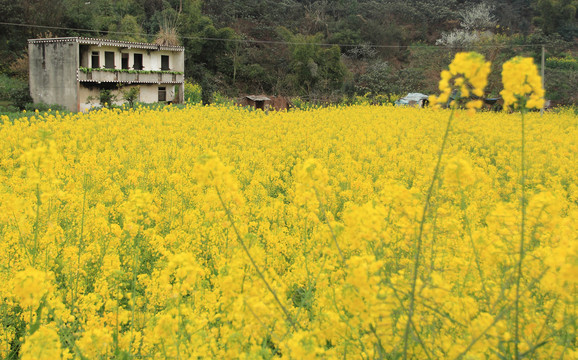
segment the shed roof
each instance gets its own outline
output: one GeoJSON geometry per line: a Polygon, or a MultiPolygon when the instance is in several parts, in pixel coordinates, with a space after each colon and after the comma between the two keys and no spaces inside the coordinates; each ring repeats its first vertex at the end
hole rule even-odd
{"type": "Polygon", "coordinates": [[[180,46],[160,45],[148,43],[124,41],[116,40],[95,38],[79,37],[63,37],[59,38],[51,38],[33,39],[29,39],[28,42],[33,44],[40,43],[74,42],[85,45],[111,46],[118,47],[135,48],[151,50],[178,51],[179,52],[184,51],[184,47],[180,46]]]}
{"type": "Polygon", "coordinates": [[[263,95],[247,95],[245,97],[253,101],[270,101],[271,99],[263,95]]]}

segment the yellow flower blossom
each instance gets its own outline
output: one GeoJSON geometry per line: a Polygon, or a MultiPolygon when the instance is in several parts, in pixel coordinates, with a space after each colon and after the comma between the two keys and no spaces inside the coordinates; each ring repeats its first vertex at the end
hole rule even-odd
{"type": "Polygon", "coordinates": [[[12,293],[19,303],[24,309],[29,309],[36,310],[45,296],[54,290],[53,280],[54,282],[53,274],[31,268],[28,268],[15,274],[14,278],[12,281],[12,293]]]}
{"type": "Polygon", "coordinates": [[[47,360],[62,359],[67,352],[61,348],[61,344],[59,336],[56,330],[50,326],[41,326],[37,331],[25,339],[21,349],[21,356],[22,360],[47,360]]]}
{"type": "MultiPolygon", "coordinates": [[[[249,112],[235,107],[199,106],[99,110],[87,114],[35,113],[35,118],[5,122],[0,131],[0,358],[17,354],[24,359],[108,358],[185,359],[344,359],[402,358],[418,233],[423,231],[418,277],[415,282],[415,306],[407,344],[407,359],[486,359],[510,355],[515,336],[513,307],[521,221],[519,202],[519,123],[516,114],[481,112],[474,121],[464,116],[454,118],[441,166],[444,170],[432,190],[429,209],[422,223],[423,207],[438,153],[445,114],[421,109],[372,106],[366,104],[281,112],[249,112]]],[[[526,242],[520,289],[520,350],[532,349],[535,360],[573,356],[571,337],[575,320],[578,250],[575,233],[578,226],[578,171],[575,160],[577,131],[574,111],[563,109],[543,116],[529,112],[527,185],[526,242]]],[[[448,88],[477,96],[483,88],[489,65],[478,55],[460,55],[441,76],[441,101],[449,101],[448,88]]],[[[468,110],[479,108],[479,100],[471,101],[468,110]]]]}
{"type": "MultiPolygon", "coordinates": [[[[455,55],[453,60],[448,69],[441,72],[441,78],[439,85],[440,95],[430,97],[431,104],[447,104],[453,92],[457,93],[459,98],[468,98],[471,94],[481,98],[484,94],[484,90],[487,84],[487,79],[491,69],[491,63],[485,61],[483,56],[475,52],[463,52],[455,55]]],[[[469,109],[479,109],[483,104],[481,100],[470,100],[466,106],[469,109]]]]}
{"type": "Polygon", "coordinates": [[[471,166],[466,160],[456,157],[449,160],[445,168],[444,184],[460,188],[461,187],[466,187],[474,183],[475,177],[471,166]]]}
{"type": "Polygon", "coordinates": [[[96,359],[105,356],[110,353],[113,348],[113,338],[110,330],[99,326],[95,324],[90,324],[92,325],[88,330],[83,333],[81,338],[76,343],[81,353],[86,357],[90,359],[96,359]]]}
{"type": "Polygon", "coordinates": [[[504,100],[504,106],[509,107],[530,109],[534,108],[538,109],[543,107],[544,101],[544,96],[545,92],[542,85],[542,79],[532,58],[522,57],[517,56],[504,63],[502,73],[502,80],[504,88],[500,93],[504,100]]]}

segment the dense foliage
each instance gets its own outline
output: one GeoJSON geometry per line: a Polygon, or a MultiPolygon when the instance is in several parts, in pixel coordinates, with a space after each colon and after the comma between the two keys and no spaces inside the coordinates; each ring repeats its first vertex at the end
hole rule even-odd
{"type": "MultiPolygon", "coordinates": [[[[435,79],[440,67],[434,63],[446,63],[456,50],[470,49],[483,50],[496,66],[516,54],[539,58],[541,47],[534,44],[547,44],[547,57],[569,57],[576,60],[577,0],[486,0],[482,2],[455,0],[414,0],[396,1],[374,0],[251,0],[245,1],[193,0],[24,0],[17,2],[1,1],[0,6],[0,22],[40,25],[45,27],[24,27],[0,24],[0,73],[26,74],[26,39],[41,36],[97,36],[136,41],[178,42],[186,47],[186,77],[202,86],[204,102],[211,102],[211,93],[218,91],[229,96],[251,93],[262,93],[296,96],[313,101],[335,101],[344,96],[365,95],[368,91],[374,96],[387,96],[417,91],[427,93],[435,89],[435,79]],[[386,79],[387,85],[374,83],[386,79]]],[[[547,79],[547,97],[557,104],[576,104],[578,91],[576,69],[556,68],[547,79]]],[[[497,94],[501,89],[490,82],[489,93],[497,94]]]]}

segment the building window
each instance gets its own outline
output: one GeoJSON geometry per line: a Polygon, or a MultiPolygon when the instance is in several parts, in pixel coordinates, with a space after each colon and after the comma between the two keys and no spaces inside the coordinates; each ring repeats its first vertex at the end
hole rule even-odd
{"type": "Polygon", "coordinates": [[[161,55],[161,70],[166,71],[166,70],[170,70],[169,63],[169,56],[165,55],[161,55]]]}
{"type": "Polygon", "coordinates": [[[91,60],[91,64],[92,68],[98,68],[100,67],[99,58],[99,52],[95,51],[92,52],[91,60]]]}
{"type": "Polygon", "coordinates": [[[122,69],[129,69],[129,54],[123,53],[122,56],[122,69]]]}
{"type": "Polygon", "coordinates": [[[105,68],[113,69],[115,68],[114,57],[114,52],[105,52],[105,68]]]}
{"type": "Polygon", "coordinates": [[[143,56],[144,55],[135,53],[134,55],[134,59],[133,68],[136,70],[142,70],[143,68],[143,56]]]}
{"type": "Polygon", "coordinates": [[[166,87],[159,87],[158,90],[158,100],[159,102],[164,101],[162,102],[166,101],[166,87]]]}
{"type": "Polygon", "coordinates": [[[87,68],[91,67],[91,63],[90,62],[92,53],[89,50],[87,45],[84,45],[80,44],[79,47],[79,66],[87,68]]]}

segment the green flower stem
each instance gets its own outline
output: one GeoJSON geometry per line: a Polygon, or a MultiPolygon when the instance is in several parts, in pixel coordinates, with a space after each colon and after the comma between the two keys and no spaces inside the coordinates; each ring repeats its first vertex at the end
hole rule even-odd
{"type": "Polygon", "coordinates": [[[243,240],[241,236],[239,231],[236,226],[231,212],[229,208],[225,203],[220,192],[219,188],[215,186],[216,191],[219,198],[220,202],[224,209],[234,231],[238,241],[241,245],[244,251],[248,257],[253,267],[257,273],[259,277],[264,283],[268,290],[272,295],[282,311],[291,327],[296,330],[298,329],[298,325],[293,318],[287,309],[282,303],[279,298],[277,294],[273,289],[256,263],[251,254],[247,246],[243,240]]]}
{"type": "Polygon", "coordinates": [[[407,317],[408,315],[404,335],[404,340],[403,359],[406,360],[409,340],[409,335],[412,322],[412,318],[415,310],[416,287],[418,275],[422,243],[423,230],[429,208],[434,186],[438,178],[440,170],[442,158],[450,131],[455,111],[455,106],[453,106],[448,120],[447,125],[440,150],[438,156],[437,161],[432,180],[429,187],[422,213],[416,247],[416,251],[414,261],[413,275],[410,296],[410,302],[407,317]]]}
{"type": "Polygon", "coordinates": [[[520,359],[519,348],[519,317],[520,311],[519,307],[520,293],[520,285],[522,277],[522,266],[524,255],[524,246],[525,224],[526,211],[525,200],[525,116],[525,109],[522,109],[521,114],[521,130],[522,134],[521,155],[521,216],[522,214],[521,223],[521,229],[519,249],[519,258],[517,266],[516,292],[515,307],[515,327],[514,350],[514,359],[519,360],[520,359]]]}

